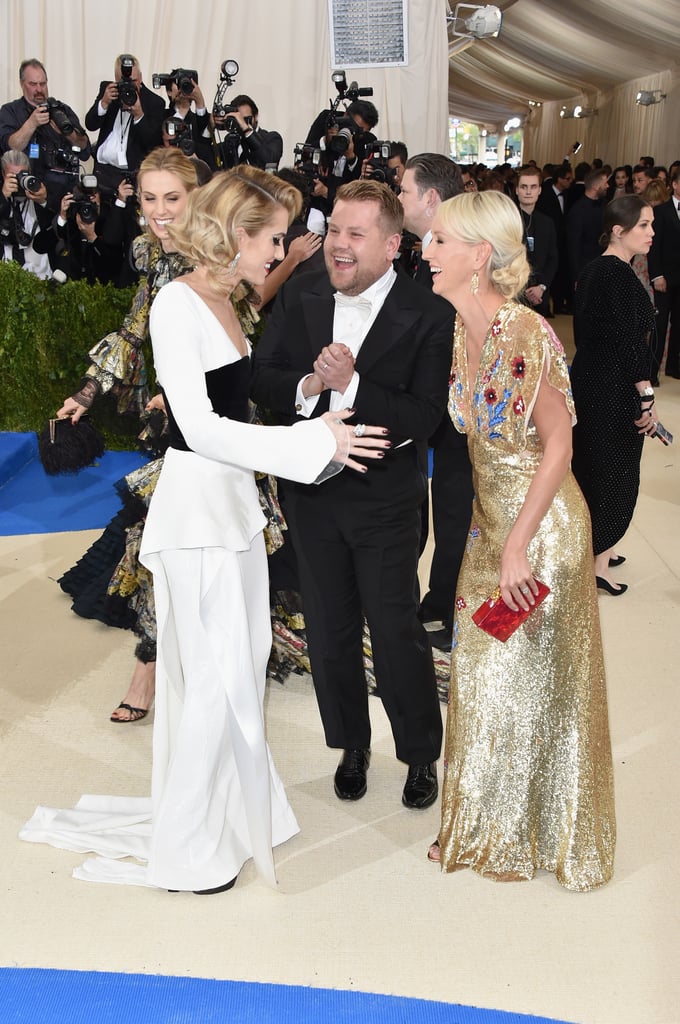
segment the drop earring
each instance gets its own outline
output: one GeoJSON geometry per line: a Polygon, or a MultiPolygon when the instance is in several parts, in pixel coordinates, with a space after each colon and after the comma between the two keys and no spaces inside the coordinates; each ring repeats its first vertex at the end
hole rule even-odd
{"type": "Polygon", "coordinates": [[[227,269],[227,273],[231,276],[234,274],[238,264],[241,257],[240,251],[238,251],[228,265],[227,269]]]}
{"type": "Polygon", "coordinates": [[[479,276],[477,271],[474,271],[471,279],[470,286],[470,291],[472,295],[477,295],[479,288],[479,276]]]}

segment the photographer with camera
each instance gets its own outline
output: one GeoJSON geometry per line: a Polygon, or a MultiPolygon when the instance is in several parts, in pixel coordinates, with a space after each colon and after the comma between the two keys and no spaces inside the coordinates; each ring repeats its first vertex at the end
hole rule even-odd
{"type": "Polygon", "coordinates": [[[4,262],[16,262],[41,279],[48,279],[52,273],[48,257],[37,252],[33,247],[34,238],[41,228],[49,225],[55,213],[48,205],[47,187],[39,178],[31,173],[28,157],[20,150],[8,150],[0,160],[2,171],[2,186],[0,202],[0,260],[4,262]]]}
{"type": "Polygon", "coordinates": [[[314,205],[328,217],[332,208],[336,190],[341,184],[361,177],[363,164],[370,144],[377,141],[371,130],[378,124],[379,114],[373,103],[360,97],[373,94],[372,88],[359,88],[355,81],[347,85],[345,71],[333,72],[332,78],[339,95],[330,101],[330,106],[317,116],[309,130],[305,144],[320,149],[319,174],[314,186],[314,205]]]}
{"type": "Polygon", "coordinates": [[[103,210],[96,175],[85,175],[80,183],[75,186],[72,192],[62,196],[59,213],[50,224],[35,236],[34,245],[37,252],[48,254],[55,280],[85,280],[90,284],[116,282],[125,259],[122,232],[115,231],[108,239],[105,230],[107,219],[116,217],[115,213],[103,210]]]}
{"type": "Polygon", "coordinates": [[[113,197],[120,182],[127,177],[133,178],[146,154],[162,144],[161,127],[166,111],[164,102],[143,84],[141,69],[137,58],[130,54],[121,54],[115,60],[114,81],[101,81],[96,101],[85,116],[87,130],[99,132],[95,150],[95,170],[102,196],[108,199],[113,197]]]}
{"type": "Polygon", "coordinates": [[[48,95],[47,73],[42,63],[36,59],[28,59],[21,62],[19,75],[23,97],[0,106],[0,150],[4,153],[10,150],[21,151],[30,159],[33,172],[44,182],[51,203],[57,205],[61,196],[72,187],[73,178],[77,180],[79,163],[88,159],[91,153],[89,141],[74,111],[65,104],[48,95]]]}
{"type": "Polygon", "coordinates": [[[240,94],[219,111],[213,111],[213,123],[216,130],[226,132],[226,137],[221,144],[224,167],[230,168],[238,164],[245,164],[271,170],[277,169],[283,152],[283,140],[278,132],[264,130],[258,126],[259,110],[254,100],[245,94],[240,94]]]}
{"type": "Polygon", "coordinates": [[[362,167],[361,177],[370,180],[375,180],[386,183],[398,196],[409,153],[405,144],[398,141],[377,141],[369,144],[366,157],[363,162],[362,167]]]}
{"type": "Polygon", "coordinates": [[[163,145],[175,145],[186,155],[191,157],[196,156],[207,165],[210,170],[215,170],[216,166],[210,136],[210,116],[207,110],[204,97],[198,83],[198,72],[177,67],[168,74],[154,74],[152,81],[154,89],[165,87],[169,105],[163,125],[163,145]],[[195,103],[195,111],[191,108],[195,103]]]}

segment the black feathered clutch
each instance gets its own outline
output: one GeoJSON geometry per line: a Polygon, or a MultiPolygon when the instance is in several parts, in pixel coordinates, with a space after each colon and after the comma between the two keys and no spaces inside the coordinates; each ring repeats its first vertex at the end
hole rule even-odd
{"type": "Polygon", "coordinates": [[[50,419],[42,430],[37,434],[39,458],[47,475],[73,474],[90,465],[97,458],[104,454],[105,446],[103,437],[86,417],[82,417],[75,423],[68,419],[50,419]]]}

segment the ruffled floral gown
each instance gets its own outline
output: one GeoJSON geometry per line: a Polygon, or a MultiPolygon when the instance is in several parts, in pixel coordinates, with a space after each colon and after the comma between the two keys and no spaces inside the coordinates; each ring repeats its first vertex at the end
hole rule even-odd
{"type": "Polygon", "coordinates": [[[497,587],[502,548],[544,454],[531,416],[542,377],[562,394],[572,417],[574,413],[564,350],[548,324],[529,309],[511,301],[501,306],[485,338],[477,379],[468,380],[464,324],[458,319],[455,336],[449,406],[454,425],[468,436],[475,492],[470,533],[458,583],[446,741],[440,843],[442,869],[450,872],[466,866],[497,881],[531,879],[538,868],[551,871],[566,888],[581,891],[598,887],[612,876],[615,839],[613,778],[603,658],[592,557],[590,517],[573,474],[568,473],[528,548],[533,574],[550,588],[550,595],[504,644],[476,626],[470,616],[497,587]]]}

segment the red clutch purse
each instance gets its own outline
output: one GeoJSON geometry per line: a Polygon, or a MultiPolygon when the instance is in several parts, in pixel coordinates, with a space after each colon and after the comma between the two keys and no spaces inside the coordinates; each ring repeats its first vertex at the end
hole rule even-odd
{"type": "Polygon", "coordinates": [[[499,587],[471,616],[476,625],[500,641],[505,642],[539,605],[550,592],[549,588],[537,579],[538,589],[538,594],[534,596],[535,603],[526,611],[520,608],[515,612],[507,606],[501,596],[499,587]]]}

